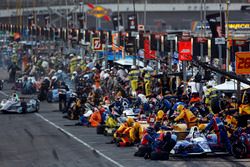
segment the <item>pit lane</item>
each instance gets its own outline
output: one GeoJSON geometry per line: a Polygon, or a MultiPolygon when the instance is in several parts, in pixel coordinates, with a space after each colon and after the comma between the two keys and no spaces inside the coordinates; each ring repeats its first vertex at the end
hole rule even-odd
{"type": "MultiPolygon", "coordinates": [[[[134,147],[119,148],[114,145],[105,143],[110,141],[112,137],[106,137],[102,135],[97,135],[95,128],[82,127],[73,125],[78,121],[73,121],[62,118],[63,114],[58,111],[58,104],[54,103],[40,102],[40,113],[20,114],[0,114],[1,129],[0,134],[0,167],[11,167],[15,166],[26,167],[48,166],[49,167],[65,166],[69,167],[76,166],[124,166],[133,167],[147,166],[145,167],[154,166],[158,167],[165,166],[186,166],[190,167],[207,166],[237,166],[242,167],[250,165],[250,159],[236,159],[231,156],[216,155],[204,157],[175,157],[171,156],[169,161],[153,161],[133,156],[136,148],[134,147]],[[81,141],[87,144],[87,146],[82,144],[78,141],[81,141]]],[[[6,84],[5,82],[3,93],[10,94],[12,93],[11,84],[6,84]]],[[[0,95],[0,101],[5,97],[0,95]]]]}

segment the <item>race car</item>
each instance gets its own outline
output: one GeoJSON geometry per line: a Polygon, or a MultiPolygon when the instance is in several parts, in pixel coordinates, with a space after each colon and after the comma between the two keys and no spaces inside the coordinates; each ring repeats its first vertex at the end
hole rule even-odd
{"type": "Polygon", "coordinates": [[[187,156],[194,155],[200,155],[205,154],[213,152],[212,151],[206,138],[205,135],[201,134],[198,129],[199,128],[195,126],[191,128],[189,133],[185,139],[186,140],[182,140],[178,141],[177,142],[171,153],[175,155],[187,156]]]}
{"type": "Polygon", "coordinates": [[[13,88],[15,90],[21,91],[22,94],[32,94],[36,93],[36,92],[39,88],[40,83],[37,81],[36,81],[35,77],[31,76],[33,77],[27,77],[27,81],[25,83],[25,78],[24,76],[22,77],[17,79],[13,88]]]}
{"type": "Polygon", "coordinates": [[[0,80],[0,90],[4,89],[3,88],[4,80],[0,80]]]}
{"type": "Polygon", "coordinates": [[[235,158],[250,158],[250,134],[247,133],[241,130],[238,130],[242,128],[239,128],[234,134],[234,138],[232,144],[232,152],[235,158]]]}
{"type": "Polygon", "coordinates": [[[14,97],[10,97],[7,99],[5,99],[1,101],[0,106],[0,111],[4,113],[23,113],[38,112],[39,110],[39,100],[30,98],[20,98],[20,100],[14,97]]]}
{"type": "MultiPolygon", "coordinates": [[[[59,94],[62,93],[60,89],[52,89],[51,91],[50,89],[47,95],[47,102],[51,103],[55,102],[59,102],[59,94]]],[[[65,93],[67,98],[66,101],[69,101],[70,97],[70,96],[73,92],[74,91],[70,90],[66,92],[62,92],[65,93]]]]}
{"type": "Polygon", "coordinates": [[[130,117],[134,119],[137,119],[140,111],[140,109],[127,108],[123,111],[123,115],[122,116],[126,117],[130,117]]]}

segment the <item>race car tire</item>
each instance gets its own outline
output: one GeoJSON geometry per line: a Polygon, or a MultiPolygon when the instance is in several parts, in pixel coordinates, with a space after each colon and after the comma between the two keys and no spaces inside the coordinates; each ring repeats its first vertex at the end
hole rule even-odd
{"type": "Polygon", "coordinates": [[[27,103],[25,102],[21,102],[22,112],[21,110],[20,114],[23,114],[27,112],[27,103]]]}
{"type": "Polygon", "coordinates": [[[35,112],[39,112],[39,107],[40,109],[39,105],[37,105],[35,111],[35,112]]]}
{"type": "Polygon", "coordinates": [[[47,94],[48,92],[44,90],[41,90],[38,94],[38,96],[37,96],[40,101],[43,101],[47,99],[47,94]]]}
{"type": "Polygon", "coordinates": [[[96,133],[99,134],[104,134],[105,126],[103,125],[98,125],[96,129],[96,133]]]}
{"type": "Polygon", "coordinates": [[[151,160],[168,160],[169,158],[169,154],[166,152],[156,152],[154,151],[152,152],[150,158],[151,156],[151,160]]]}
{"type": "Polygon", "coordinates": [[[75,116],[73,111],[71,109],[71,112],[69,114],[69,118],[70,120],[74,120],[75,116]]]}
{"type": "Polygon", "coordinates": [[[52,103],[52,97],[48,94],[47,98],[47,102],[50,103],[52,103]]]}
{"type": "Polygon", "coordinates": [[[1,80],[0,82],[0,90],[4,89],[3,88],[3,84],[1,80]]]}
{"type": "Polygon", "coordinates": [[[140,157],[144,157],[147,153],[151,152],[151,148],[146,146],[141,146],[143,145],[139,146],[138,151],[137,150],[134,154],[134,156],[140,157]]]}
{"type": "Polygon", "coordinates": [[[59,99],[59,111],[62,112],[63,110],[63,106],[62,108],[63,105],[61,101],[59,99]]]}
{"type": "Polygon", "coordinates": [[[106,130],[104,129],[103,135],[106,136],[108,136],[108,134],[106,130]]]}
{"type": "Polygon", "coordinates": [[[247,156],[247,148],[245,144],[241,143],[235,143],[233,144],[232,145],[232,152],[235,158],[243,158],[247,156]]]}
{"type": "Polygon", "coordinates": [[[113,128],[113,129],[108,127],[105,127],[103,135],[104,134],[104,136],[113,136],[113,134],[115,133],[116,130],[116,128],[113,128]],[[110,129],[112,129],[112,131],[110,129]],[[111,131],[111,132],[110,132],[111,131]]]}
{"type": "Polygon", "coordinates": [[[220,112],[221,111],[220,102],[219,98],[217,97],[213,98],[211,100],[211,108],[214,114],[215,113],[216,114],[220,112]]]}
{"type": "Polygon", "coordinates": [[[4,114],[7,114],[7,111],[5,110],[0,111],[4,114]]]}

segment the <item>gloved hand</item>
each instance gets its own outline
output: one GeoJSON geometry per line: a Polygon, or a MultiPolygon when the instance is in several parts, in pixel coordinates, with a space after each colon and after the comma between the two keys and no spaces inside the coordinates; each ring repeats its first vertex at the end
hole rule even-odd
{"type": "Polygon", "coordinates": [[[120,137],[126,137],[128,135],[124,134],[121,134],[120,137]]]}
{"type": "Polygon", "coordinates": [[[207,131],[204,129],[200,131],[202,132],[200,133],[206,133],[207,135],[207,131]]]}
{"type": "Polygon", "coordinates": [[[176,122],[174,118],[172,121],[173,126],[174,125],[178,124],[177,123],[177,120],[176,122]]]}

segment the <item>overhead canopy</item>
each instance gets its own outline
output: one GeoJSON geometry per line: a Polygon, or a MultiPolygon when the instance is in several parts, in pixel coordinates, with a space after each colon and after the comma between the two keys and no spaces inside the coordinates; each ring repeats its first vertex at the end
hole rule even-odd
{"type": "Polygon", "coordinates": [[[192,94],[194,92],[199,92],[200,87],[200,83],[192,82],[188,82],[188,85],[191,89],[192,94]]]}
{"type": "MultiPolygon", "coordinates": [[[[121,59],[114,62],[114,63],[118,64],[122,66],[132,66],[133,64],[133,59],[121,59]]],[[[142,61],[136,60],[136,65],[140,67],[144,67],[144,63],[142,61]]],[[[153,68],[149,66],[147,66],[147,70],[152,71],[153,71],[153,68]]]]}
{"type": "MultiPolygon", "coordinates": [[[[227,81],[222,84],[218,85],[213,88],[216,88],[217,90],[232,91],[236,91],[237,89],[237,81],[235,80],[231,80],[227,81]]],[[[246,89],[250,87],[250,85],[249,85],[242,83],[241,82],[240,87],[241,90],[246,89]]]]}
{"type": "MultiPolygon", "coordinates": [[[[115,63],[120,65],[127,66],[132,66],[133,64],[133,59],[122,59],[115,61],[115,63]]],[[[136,60],[136,65],[142,67],[144,67],[144,63],[142,61],[136,60]]]]}

